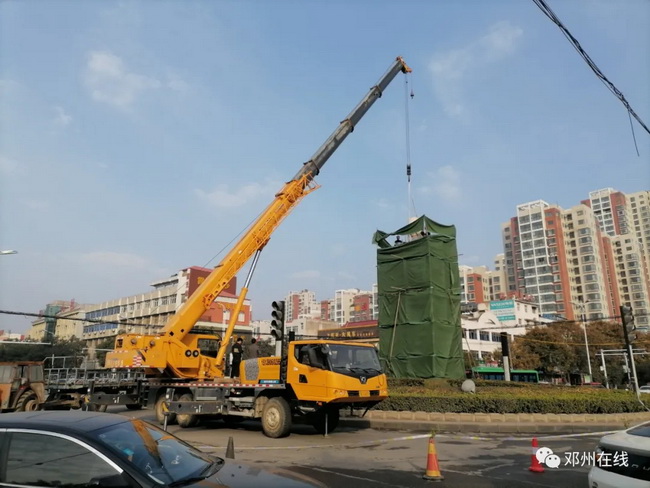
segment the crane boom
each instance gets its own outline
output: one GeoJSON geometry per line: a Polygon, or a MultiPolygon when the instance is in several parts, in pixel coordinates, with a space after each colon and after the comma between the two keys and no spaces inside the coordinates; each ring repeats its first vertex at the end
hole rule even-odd
{"type": "MultiPolygon", "coordinates": [[[[376,84],[313,155],[310,160],[305,163],[291,180],[284,184],[273,200],[222,260],[172,317],[160,333],[156,336],[156,341],[132,337],[130,341],[116,340],[116,350],[121,348],[124,354],[115,352],[107,354],[107,367],[112,359],[114,366],[118,365],[116,359],[124,366],[130,350],[137,349],[143,356],[142,345],[147,348],[144,352],[155,347],[154,343],[161,339],[176,351],[173,356],[186,355],[189,350],[183,340],[189,333],[194,325],[211,305],[219,294],[237,274],[251,257],[265,246],[272,234],[282,221],[303,198],[318,187],[312,181],[329,158],[353,130],[356,125],[399,72],[407,73],[412,71],[401,57],[397,57],[393,64],[376,84]]],[[[174,361],[170,355],[164,368],[172,370],[174,375],[182,377],[196,376],[189,366],[189,371],[174,366],[174,361]]],[[[221,357],[236,321],[232,321],[223,339],[219,354],[221,357]]],[[[198,376],[209,377],[217,373],[206,370],[219,369],[212,366],[197,366],[197,370],[202,369],[205,373],[198,376]]],[[[144,358],[148,365],[160,368],[160,361],[144,358]]],[[[218,358],[212,363],[222,363],[222,358],[218,358]]],[[[158,357],[158,354],[149,354],[150,358],[158,357]]]]}
{"type": "Polygon", "coordinates": [[[170,320],[162,332],[171,335],[187,333],[187,324],[193,325],[207,310],[218,295],[251,257],[255,251],[263,247],[281,222],[300,201],[303,197],[315,189],[309,185],[326,162],[376,100],[381,97],[383,91],[399,72],[407,72],[411,70],[399,56],[388,71],[338,127],[312,157],[276,195],[272,202],[252,225],[248,231],[231,250],[170,320]]]}

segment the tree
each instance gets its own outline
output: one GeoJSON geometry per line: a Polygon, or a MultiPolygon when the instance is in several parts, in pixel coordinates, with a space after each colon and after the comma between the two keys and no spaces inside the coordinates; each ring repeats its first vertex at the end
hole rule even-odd
{"type": "Polygon", "coordinates": [[[258,349],[258,357],[269,357],[275,355],[275,344],[269,339],[261,339],[257,341],[258,349]]]}
{"type": "MultiPolygon", "coordinates": [[[[97,344],[95,351],[95,356],[97,360],[97,363],[101,366],[105,364],[105,360],[108,350],[114,349],[116,337],[108,337],[103,340],[97,344]]],[[[118,334],[119,335],[125,332],[123,331],[119,331],[118,334]]]]}
{"type": "Polygon", "coordinates": [[[36,343],[32,344],[24,342],[13,344],[4,344],[0,345],[0,357],[4,361],[42,361],[48,357],[75,356],[81,358],[86,344],[85,342],[74,337],[64,340],[55,337],[51,344],[40,344],[36,343]]]}

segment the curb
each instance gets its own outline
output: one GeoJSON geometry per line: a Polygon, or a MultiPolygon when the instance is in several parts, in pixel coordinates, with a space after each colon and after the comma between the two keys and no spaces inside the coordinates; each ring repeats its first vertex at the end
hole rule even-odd
{"type": "Polygon", "coordinates": [[[462,433],[538,434],[576,434],[603,431],[622,430],[650,420],[650,412],[619,414],[560,415],[548,414],[469,414],[373,411],[363,418],[346,416],[340,416],[340,425],[353,428],[362,429],[392,430],[417,432],[462,433]]]}
{"type": "Polygon", "coordinates": [[[483,433],[516,434],[563,434],[588,433],[597,430],[609,431],[625,429],[623,424],[590,423],[576,424],[565,424],[561,423],[551,424],[517,423],[447,422],[366,419],[340,418],[339,425],[359,429],[368,429],[419,432],[425,433],[433,431],[437,433],[483,433]]]}

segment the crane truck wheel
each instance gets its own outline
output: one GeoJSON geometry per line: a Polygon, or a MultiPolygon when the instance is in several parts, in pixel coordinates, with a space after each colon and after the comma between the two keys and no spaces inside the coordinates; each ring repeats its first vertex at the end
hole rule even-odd
{"type": "Polygon", "coordinates": [[[312,424],[319,434],[331,433],[337,428],[340,416],[340,412],[338,408],[324,408],[313,414],[312,424]],[[325,417],[326,413],[328,415],[327,420],[327,427],[325,417]]]}
{"type": "Polygon", "coordinates": [[[85,408],[89,411],[102,412],[106,412],[107,410],[108,405],[106,404],[100,404],[88,403],[86,407],[85,408]]]}
{"type": "Polygon", "coordinates": [[[29,412],[37,410],[39,405],[38,398],[36,394],[32,391],[25,391],[18,400],[16,404],[16,411],[21,412],[29,412]]]}
{"type": "MultiPolygon", "coordinates": [[[[164,394],[159,396],[155,404],[154,408],[157,421],[160,425],[164,425],[165,419],[165,412],[167,411],[167,407],[165,405],[166,398],[164,394]]],[[[167,424],[170,425],[176,423],[177,419],[176,413],[171,412],[167,412],[167,424]]]]}
{"type": "Polygon", "coordinates": [[[262,425],[264,434],[271,438],[276,438],[285,437],[289,434],[291,426],[291,410],[289,405],[285,399],[281,397],[273,397],[268,400],[264,407],[262,414],[262,425]]]}
{"type": "MultiPolygon", "coordinates": [[[[182,428],[186,428],[193,427],[197,425],[199,420],[199,416],[192,414],[180,414],[180,413],[176,415],[178,425],[182,428]]],[[[180,396],[178,400],[181,401],[192,401],[193,399],[192,394],[187,393],[180,396]]]]}

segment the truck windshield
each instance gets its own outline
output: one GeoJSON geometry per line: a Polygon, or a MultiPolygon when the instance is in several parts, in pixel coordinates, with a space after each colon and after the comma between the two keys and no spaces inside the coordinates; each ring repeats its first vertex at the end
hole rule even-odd
{"type": "Polygon", "coordinates": [[[329,361],[333,370],[337,371],[344,370],[355,372],[362,372],[366,374],[381,374],[381,368],[376,350],[372,347],[351,346],[347,345],[333,344],[329,346],[330,348],[329,361]]]}
{"type": "Polygon", "coordinates": [[[6,384],[11,383],[15,376],[15,372],[16,368],[15,366],[7,365],[0,365],[0,384],[6,384]]]}

